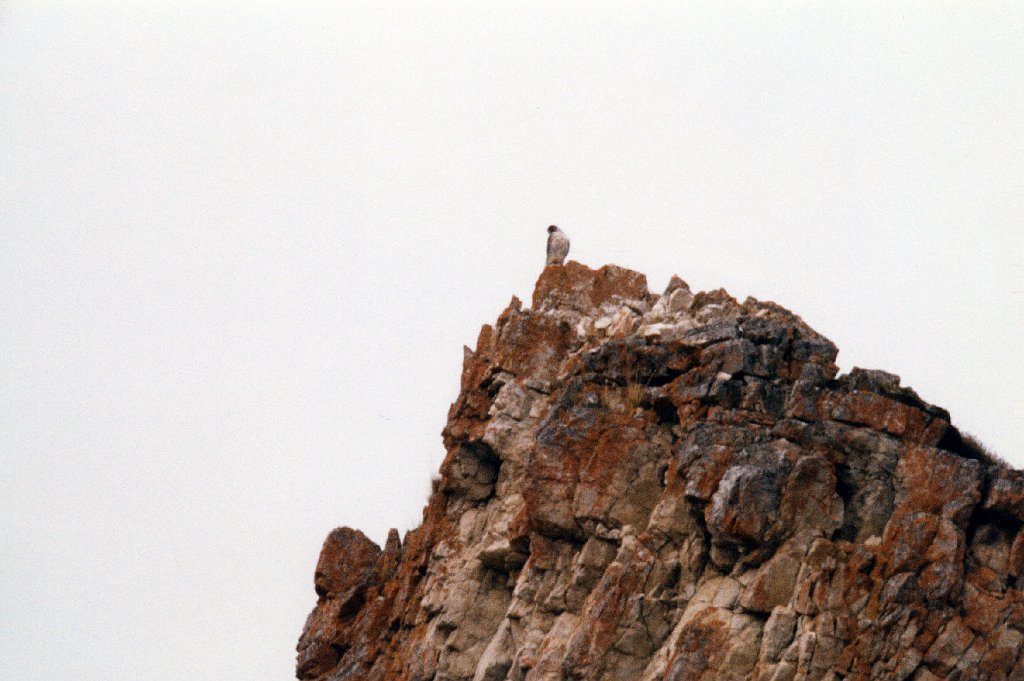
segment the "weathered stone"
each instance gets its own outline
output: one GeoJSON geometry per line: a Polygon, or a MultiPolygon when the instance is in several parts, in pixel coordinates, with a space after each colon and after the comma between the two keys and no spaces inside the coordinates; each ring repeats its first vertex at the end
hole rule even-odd
{"type": "Polygon", "coordinates": [[[659,298],[648,293],[643,275],[613,266],[594,271],[574,262],[544,270],[528,310],[515,298],[494,324],[482,327],[475,350],[466,349],[461,384],[443,433],[447,454],[418,528],[400,538],[392,530],[383,550],[355,530],[337,529],[326,540],[314,578],[318,601],[299,640],[296,673],[305,681],[633,681],[806,681],[938,679],[1024,679],[1024,574],[1024,474],[980,459],[965,446],[945,411],[925,402],[891,373],[858,369],[837,378],[836,347],[782,306],[749,298],[741,304],[722,290],[694,294],[677,278],[659,298]]]}
{"type": "Polygon", "coordinates": [[[800,456],[787,479],[783,488],[779,511],[779,522],[781,526],[775,537],[788,536],[804,530],[818,530],[824,535],[828,536],[842,525],[844,506],[836,491],[836,477],[830,463],[822,457],[814,456],[800,456]]]}
{"type": "Polygon", "coordinates": [[[767,613],[790,602],[792,597],[801,564],[800,557],[780,551],[761,567],[746,588],[740,600],[740,605],[749,610],[767,613]]]}
{"type": "Polygon", "coordinates": [[[767,663],[774,663],[779,661],[783,652],[793,639],[797,618],[796,613],[782,606],[774,608],[765,625],[760,653],[761,660],[767,663]]]}
{"type": "Polygon", "coordinates": [[[533,295],[532,308],[539,309],[545,305],[568,307],[584,312],[598,308],[613,297],[634,300],[642,300],[648,297],[646,277],[642,274],[612,265],[608,265],[595,271],[571,260],[563,266],[546,268],[537,282],[533,295]]]}
{"type": "Polygon", "coordinates": [[[362,592],[371,582],[381,554],[381,549],[361,532],[343,526],[331,532],[325,540],[315,572],[315,585],[317,594],[322,597],[336,599],[354,609],[358,607],[358,603],[348,604],[358,599],[362,592]]]}
{"type": "Polygon", "coordinates": [[[1018,519],[1024,521],[1024,471],[1008,470],[996,470],[993,475],[983,504],[983,508],[1009,514],[1018,519]]]}
{"type": "Polygon", "coordinates": [[[915,510],[940,514],[962,528],[980,499],[981,474],[979,462],[962,458],[940,450],[924,447],[911,447],[899,462],[899,473],[903,483],[896,503],[915,510]]]}
{"type": "Polygon", "coordinates": [[[974,640],[975,635],[962,625],[958,619],[951,619],[943,629],[939,636],[925,654],[924,660],[933,671],[946,675],[955,667],[974,640]]]}
{"type": "Polygon", "coordinates": [[[781,498],[781,477],[776,470],[745,464],[730,467],[722,478],[705,515],[708,527],[713,537],[720,541],[734,541],[738,543],[762,543],[766,541],[781,498]]]}

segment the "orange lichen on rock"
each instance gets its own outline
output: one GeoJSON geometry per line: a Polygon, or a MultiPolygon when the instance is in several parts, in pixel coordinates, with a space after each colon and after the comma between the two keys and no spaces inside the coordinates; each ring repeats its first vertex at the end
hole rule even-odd
{"type": "Polygon", "coordinates": [[[838,377],[836,346],[774,302],[736,301],[723,290],[694,294],[676,277],[661,296],[649,293],[644,275],[610,265],[595,271],[571,261],[544,269],[528,309],[515,298],[493,325],[483,326],[475,350],[467,347],[460,391],[442,434],[447,453],[420,527],[380,548],[354,529],[336,529],[325,542],[314,580],[318,600],[299,642],[298,677],[310,681],[687,680],[1024,679],[1024,594],[1024,474],[980,458],[965,444],[944,410],[927,403],[890,373],[857,369],[838,377]]]}

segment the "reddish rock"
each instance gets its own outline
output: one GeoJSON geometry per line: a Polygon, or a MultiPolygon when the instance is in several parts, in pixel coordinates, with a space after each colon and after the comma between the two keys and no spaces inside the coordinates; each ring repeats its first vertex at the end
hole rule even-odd
{"type": "Polygon", "coordinates": [[[781,607],[790,603],[802,563],[799,556],[779,550],[769,561],[762,565],[746,588],[740,601],[741,606],[749,610],[766,613],[770,613],[777,607],[781,607]]]}
{"type": "Polygon", "coordinates": [[[1024,471],[1002,469],[994,471],[982,508],[1008,514],[1024,522],[1024,471]]]}
{"type": "Polygon", "coordinates": [[[645,275],[613,265],[607,265],[595,271],[575,261],[570,261],[562,266],[547,266],[537,281],[533,294],[532,307],[539,310],[545,303],[555,306],[569,307],[585,313],[599,308],[614,297],[626,300],[646,300],[649,294],[645,275]]]}
{"type": "Polygon", "coordinates": [[[951,520],[958,526],[963,528],[981,497],[981,466],[978,461],[963,458],[948,452],[930,448],[912,446],[900,460],[899,469],[901,484],[900,506],[919,512],[935,513],[951,520]]]}
{"type": "Polygon", "coordinates": [[[695,616],[672,651],[667,672],[663,677],[665,681],[713,681],[719,677],[718,672],[730,633],[727,623],[715,608],[706,608],[695,616]]]}
{"type": "Polygon", "coordinates": [[[749,299],[740,304],[723,290],[693,293],[676,278],[661,297],[648,293],[644,275],[612,266],[596,270],[573,262],[544,269],[528,310],[515,298],[494,324],[482,327],[475,350],[466,349],[460,390],[443,433],[447,454],[420,526],[401,539],[392,531],[383,550],[354,529],[335,529],[324,544],[314,581],[318,600],[298,643],[297,675],[309,681],[749,680],[753,681],[995,679],[1024,678],[1024,593],[1018,588],[1024,565],[1024,474],[976,458],[941,409],[927,403],[891,373],[858,369],[837,377],[836,347],[780,305],[749,299]]]}
{"type": "Polygon", "coordinates": [[[317,594],[325,598],[335,599],[346,605],[360,596],[371,582],[382,550],[361,532],[343,526],[330,533],[324,543],[316,569],[314,580],[317,594]]]}

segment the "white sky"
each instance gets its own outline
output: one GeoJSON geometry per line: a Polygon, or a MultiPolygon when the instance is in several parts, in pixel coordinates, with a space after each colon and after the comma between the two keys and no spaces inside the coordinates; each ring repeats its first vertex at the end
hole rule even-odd
{"type": "Polygon", "coordinates": [[[1024,94],[1024,15],[1020,3],[956,3],[657,3],[602,6],[480,3],[286,8],[285,3],[76,5],[0,2],[0,660],[0,677],[25,681],[277,680],[292,677],[295,641],[315,598],[311,581],[321,542],[330,528],[347,523],[382,541],[388,528],[414,526],[443,453],[439,434],[458,385],[463,346],[517,294],[527,301],[543,261],[546,224],[559,223],[574,241],[571,256],[593,267],[612,262],[644,271],[657,290],[676,272],[693,286],[781,302],[840,345],[840,364],[891,370],[1010,461],[1024,466],[1024,94]]]}

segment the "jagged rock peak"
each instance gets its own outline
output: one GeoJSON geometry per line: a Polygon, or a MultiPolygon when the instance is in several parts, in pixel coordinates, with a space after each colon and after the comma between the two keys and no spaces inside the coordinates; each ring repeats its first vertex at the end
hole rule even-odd
{"type": "Polygon", "coordinates": [[[978,455],[951,424],[948,412],[927,403],[890,373],[857,369],[837,377],[837,348],[792,313],[771,302],[737,301],[722,290],[695,293],[676,276],[662,295],[649,293],[644,275],[610,265],[595,271],[571,261],[543,270],[528,310],[515,298],[494,325],[483,326],[475,349],[466,349],[460,390],[443,433],[447,454],[419,526],[400,541],[394,530],[383,550],[354,529],[335,529],[325,542],[314,580],[318,600],[298,643],[297,676],[309,681],[698,680],[1024,679],[1024,578],[1024,475],[978,455]]]}

